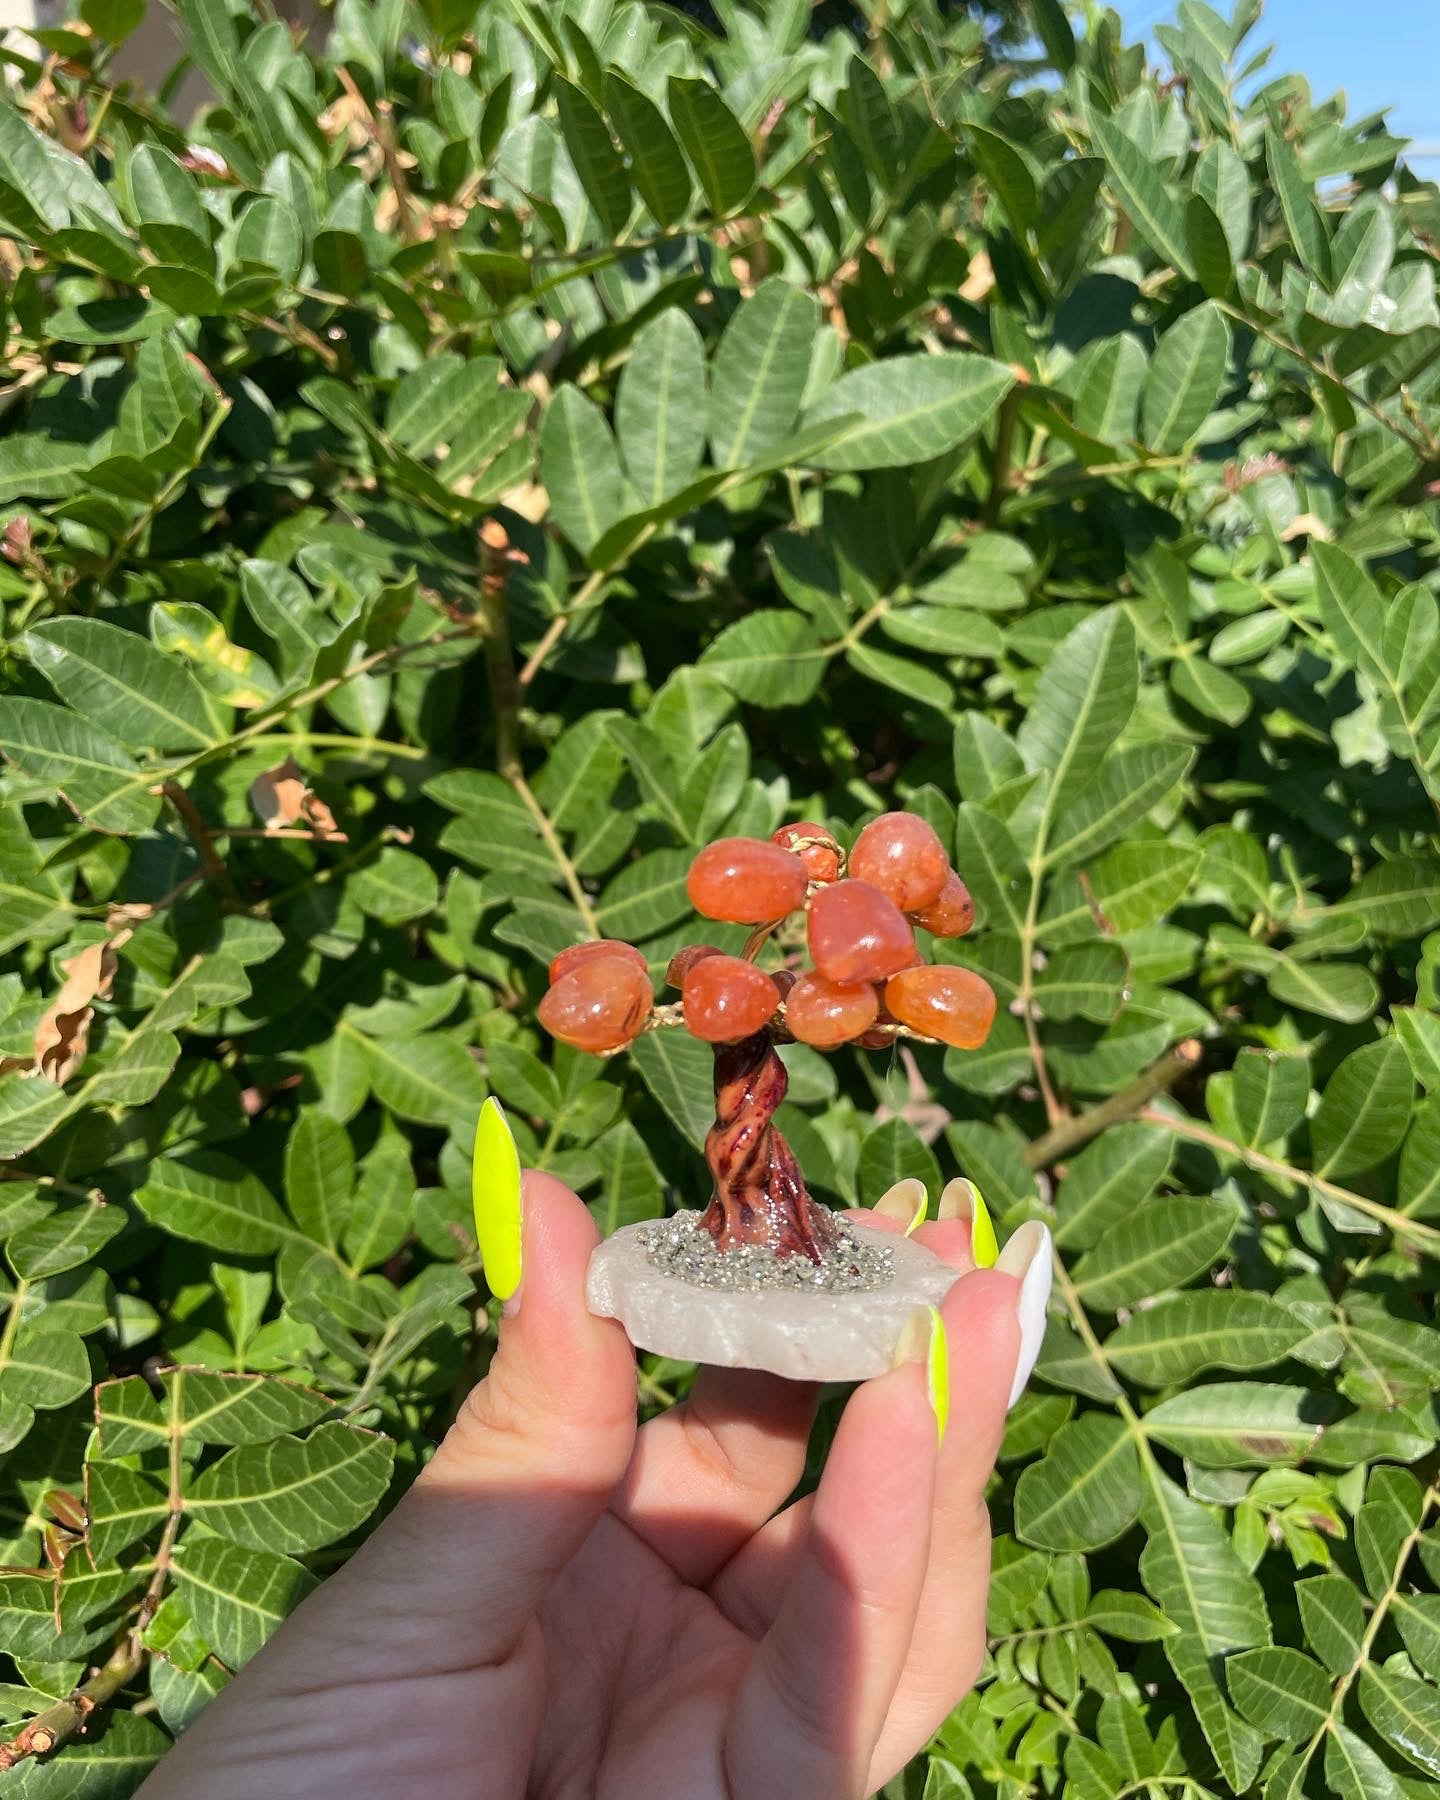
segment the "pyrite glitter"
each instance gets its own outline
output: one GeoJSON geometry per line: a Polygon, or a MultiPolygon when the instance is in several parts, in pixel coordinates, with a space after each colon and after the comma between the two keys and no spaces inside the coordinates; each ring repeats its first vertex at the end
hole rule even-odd
{"type": "Polygon", "coordinates": [[[778,1288],[836,1293],[855,1293],[882,1288],[894,1279],[893,1247],[862,1242],[847,1224],[839,1220],[834,1243],[825,1247],[818,1262],[797,1255],[782,1256],[766,1244],[748,1244],[721,1251],[712,1235],[700,1227],[698,1212],[682,1212],[642,1229],[638,1236],[654,1269],[701,1289],[754,1292],[778,1288]]]}

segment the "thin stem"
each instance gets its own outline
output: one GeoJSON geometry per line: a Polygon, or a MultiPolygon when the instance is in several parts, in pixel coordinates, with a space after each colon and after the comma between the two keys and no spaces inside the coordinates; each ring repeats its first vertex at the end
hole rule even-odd
{"type": "Polygon", "coordinates": [[[1188,1140],[1204,1145],[1219,1155],[1234,1157],[1253,1170],[1320,1191],[1340,1203],[1379,1221],[1397,1236],[1409,1238],[1432,1255],[1440,1252],[1440,1231],[1411,1218],[1398,1211],[1338,1185],[1318,1175],[1289,1165],[1253,1148],[1239,1145],[1186,1116],[1167,1113],[1147,1105],[1137,1116],[1188,1140]]]}
{"type": "Polygon", "coordinates": [[[298,744],[386,755],[421,761],[431,755],[431,751],[423,747],[389,741],[369,736],[348,737],[341,733],[310,732],[302,731],[264,735],[252,741],[251,748],[291,748],[298,744]]]}
{"type": "Polygon", "coordinates": [[[566,886],[588,932],[596,938],[601,935],[597,918],[590,900],[584,889],[575,866],[566,852],[552,823],[521,774],[511,776],[511,784],[532,815],[541,836],[560,870],[566,886]]]}
{"type": "Polygon", "coordinates": [[[1076,1117],[1063,1120],[1025,1149],[1024,1160],[1030,1169],[1041,1169],[1060,1161],[1117,1122],[1134,1117],[1149,1101],[1199,1064],[1203,1049],[1197,1040],[1187,1039],[1164,1055],[1123,1090],[1076,1117]]]}
{"type": "MultiPolygon", "coordinates": [[[[587,607],[604,583],[621,566],[618,562],[592,571],[576,592],[567,608],[552,619],[518,676],[518,686],[522,695],[540,671],[549,655],[574,619],[587,607]]],[[[640,549],[658,531],[658,521],[652,521],[641,529],[626,550],[627,557],[640,549]]]]}
{"type": "Polygon", "coordinates": [[[0,1329],[0,1372],[8,1365],[22,1321],[24,1306],[31,1284],[25,1278],[18,1278],[10,1297],[10,1304],[3,1329],[0,1329]]]}
{"type": "Polygon", "coordinates": [[[1072,1124],[1052,1085],[1028,993],[1023,999],[1022,1012],[1027,1041],[1036,1078],[1051,1131],[1046,1135],[1051,1137],[1068,1122],[1072,1124]]]}
{"type": "Polygon", "coordinates": [[[1341,390],[1351,401],[1370,413],[1425,460],[1435,456],[1440,440],[1420,435],[1402,425],[1378,403],[1350,385],[1303,349],[1242,308],[1222,300],[1216,302],[1222,310],[1298,361],[1313,373],[1341,390]]]}
{"type": "Polygon", "coordinates": [[[172,805],[180,816],[201,860],[205,870],[227,901],[238,907],[242,901],[228,870],[215,848],[211,831],[186,791],[174,780],[164,782],[161,790],[165,799],[172,805]]]}
{"type": "Polygon", "coordinates": [[[1423,1534],[1431,1508],[1440,1502],[1440,1490],[1432,1486],[1424,1493],[1419,1517],[1414,1527],[1398,1546],[1389,1584],[1374,1606],[1350,1667],[1337,1679],[1329,1708],[1302,1753],[1301,1768],[1307,1768],[1327,1733],[1339,1723],[1346,1695],[1356,1678],[1368,1663],[1374,1643],[1400,1589],[1409,1556],[1423,1534]]]}
{"type": "Polygon", "coordinates": [[[990,484],[983,515],[984,524],[992,529],[998,522],[1002,505],[1011,483],[1011,466],[1019,403],[1024,391],[1023,385],[1018,382],[1007,391],[1002,402],[996,428],[996,440],[991,462],[990,484]]]}

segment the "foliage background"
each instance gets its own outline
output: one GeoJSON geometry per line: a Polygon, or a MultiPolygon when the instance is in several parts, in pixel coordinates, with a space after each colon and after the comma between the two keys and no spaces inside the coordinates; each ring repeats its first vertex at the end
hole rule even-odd
{"type": "MultiPolygon", "coordinates": [[[[108,1703],[82,1738],[1,1778],[16,1795],[119,1796],[410,1478],[493,1341],[467,1217],[468,1141],[488,1089],[508,1103],[527,1157],[574,1182],[606,1227],[702,1198],[707,1057],[672,1035],[609,1063],[551,1050],[531,1023],[549,954],[592,929],[644,942],[658,973],[685,930],[684,870],[698,841],[816,815],[847,832],[892,803],[923,811],[954,843],[983,922],[952,954],[996,983],[1003,1013],[981,1054],[793,1055],[786,1128],[818,1193],[872,1202],[897,1175],[972,1175],[1005,1225],[1046,1216],[1058,1242],[1056,1309],[1034,1386],[1012,1419],[992,1499],[998,1546],[986,1675],[896,1794],[1423,1794],[1440,1774],[1435,1275],[1440,1229],[1440,702],[1438,193],[1406,171],[1399,141],[1266,67],[1248,0],[1229,22],[1195,0],[1160,35],[1177,73],[1149,72],[1112,13],[1039,0],[994,19],[919,0],[816,15],[800,0],[675,9],[607,0],[340,0],[322,48],[261,7],[179,0],[189,52],[217,99],[192,126],[106,74],[142,0],[83,0],[79,20],[6,55],[19,83],[0,120],[5,307],[0,1087],[6,1318],[0,1343],[0,1594],[8,1731],[39,1713],[66,1736],[77,1682],[108,1703]],[[267,835],[251,788],[290,757],[303,779],[259,798],[291,823],[267,835]]],[[[668,1405],[691,1371],[644,1358],[642,1404],[668,1405]]]]}

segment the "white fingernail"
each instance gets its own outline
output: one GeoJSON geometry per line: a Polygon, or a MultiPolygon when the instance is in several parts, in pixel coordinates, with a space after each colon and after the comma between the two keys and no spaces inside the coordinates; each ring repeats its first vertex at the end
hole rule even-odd
{"type": "Polygon", "coordinates": [[[1001,1248],[996,1268],[1020,1280],[1017,1314],[1020,1328],[1020,1349],[1008,1404],[1012,1408],[1023,1392],[1037,1360],[1044,1339],[1053,1272],[1050,1232],[1043,1222],[1032,1220],[1022,1225],[1001,1248]]]}
{"type": "Polygon", "coordinates": [[[925,1218],[928,1200],[925,1184],[917,1178],[905,1178],[893,1185],[880,1199],[871,1210],[895,1220],[902,1225],[906,1236],[911,1234],[925,1218]]]}

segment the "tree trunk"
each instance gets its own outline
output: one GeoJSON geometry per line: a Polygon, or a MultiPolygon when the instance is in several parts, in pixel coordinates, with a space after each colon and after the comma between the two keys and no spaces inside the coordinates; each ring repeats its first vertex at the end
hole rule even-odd
{"type": "Polygon", "coordinates": [[[772,1120],[788,1089],[788,1077],[768,1029],[736,1044],[715,1047],[716,1120],[706,1137],[705,1154],[715,1180],[715,1194],[700,1222],[724,1251],[743,1245],[765,1244],[781,1257],[802,1253],[817,1263],[839,1235],[831,1210],[811,1200],[793,1153],[772,1120]]]}

